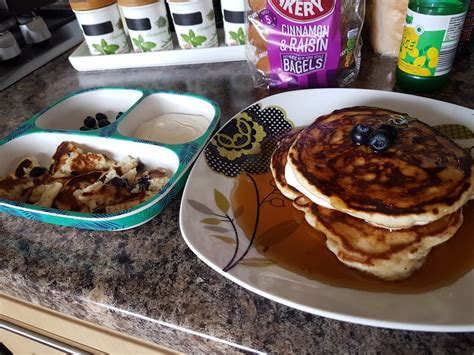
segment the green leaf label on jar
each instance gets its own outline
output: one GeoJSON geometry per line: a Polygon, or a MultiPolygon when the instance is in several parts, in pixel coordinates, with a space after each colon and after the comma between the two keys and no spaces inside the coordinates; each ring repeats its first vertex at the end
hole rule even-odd
{"type": "Polygon", "coordinates": [[[132,40],[135,46],[142,52],[149,52],[153,50],[157,45],[155,42],[147,41],[146,41],[142,35],[140,35],[136,38],[132,38],[132,40]]]}
{"type": "Polygon", "coordinates": [[[213,21],[215,18],[215,14],[213,9],[211,9],[206,16],[209,21],[213,21]]]}
{"type": "Polygon", "coordinates": [[[156,25],[160,28],[162,28],[166,26],[167,25],[167,21],[165,17],[164,16],[160,16],[158,20],[156,21],[156,25]]]}
{"type": "Polygon", "coordinates": [[[233,31],[229,31],[229,33],[230,37],[234,40],[236,44],[243,45],[246,43],[246,36],[244,31],[242,27],[240,27],[237,32],[233,31]]]}
{"type": "Polygon", "coordinates": [[[196,36],[195,32],[193,30],[189,30],[189,33],[187,34],[181,34],[181,38],[187,43],[189,44],[194,48],[196,48],[202,45],[207,39],[207,37],[202,35],[196,36]]]}
{"type": "Polygon", "coordinates": [[[104,39],[102,39],[99,46],[99,44],[92,44],[93,48],[99,53],[103,55],[115,54],[120,47],[119,45],[110,43],[110,44],[104,39]]]}

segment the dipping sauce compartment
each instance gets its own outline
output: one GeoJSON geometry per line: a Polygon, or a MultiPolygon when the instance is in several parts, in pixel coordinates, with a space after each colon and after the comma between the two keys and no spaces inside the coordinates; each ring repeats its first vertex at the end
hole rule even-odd
{"type": "Polygon", "coordinates": [[[201,137],[211,128],[211,132],[215,125],[214,118],[216,113],[214,105],[210,102],[203,101],[201,98],[188,94],[177,95],[176,93],[161,92],[147,96],[130,112],[121,120],[118,126],[118,132],[123,135],[129,137],[143,139],[164,144],[181,144],[193,141],[201,137]]]}

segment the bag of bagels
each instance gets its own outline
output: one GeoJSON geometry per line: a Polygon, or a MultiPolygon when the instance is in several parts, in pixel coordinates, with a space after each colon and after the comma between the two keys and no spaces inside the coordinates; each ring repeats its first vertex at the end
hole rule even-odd
{"type": "Polygon", "coordinates": [[[296,88],[344,86],[356,79],[360,65],[361,32],[364,18],[365,0],[248,0],[250,11],[248,17],[249,25],[246,49],[247,57],[256,86],[270,88],[296,88]]]}

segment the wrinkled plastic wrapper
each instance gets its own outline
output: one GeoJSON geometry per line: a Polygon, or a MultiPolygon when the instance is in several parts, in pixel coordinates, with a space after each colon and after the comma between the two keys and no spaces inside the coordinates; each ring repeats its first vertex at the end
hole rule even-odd
{"type": "Polygon", "coordinates": [[[408,0],[367,0],[366,18],[370,29],[370,42],[375,52],[384,56],[394,57],[398,57],[403,33],[405,18],[408,7],[408,0]]]}
{"type": "Polygon", "coordinates": [[[361,56],[361,33],[364,21],[365,9],[365,0],[248,0],[250,11],[248,17],[249,27],[246,48],[247,58],[256,86],[268,88],[289,88],[330,87],[345,86],[356,79],[360,68],[361,56]]]}

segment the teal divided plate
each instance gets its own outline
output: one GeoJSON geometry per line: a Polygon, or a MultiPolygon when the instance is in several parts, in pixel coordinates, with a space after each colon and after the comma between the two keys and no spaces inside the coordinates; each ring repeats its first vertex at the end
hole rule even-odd
{"type": "Polygon", "coordinates": [[[17,167],[18,163],[27,156],[36,156],[44,166],[49,166],[53,155],[60,143],[70,141],[89,152],[102,153],[117,161],[129,155],[142,161],[147,169],[164,168],[169,172],[170,180],[159,193],[142,203],[130,209],[108,214],[95,214],[47,208],[0,198],[0,212],[47,223],[93,230],[121,230],[135,227],[148,221],[162,211],[165,207],[182,189],[192,164],[218,125],[221,110],[216,103],[209,99],[195,94],[119,87],[100,87],[75,92],[61,98],[46,108],[37,113],[16,130],[0,141],[0,176],[6,176],[17,167]],[[134,138],[133,134],[139,125],[156,117],[168,113],[181,113],[205,116],[209,122],[209,126],[203,135],[191,141],[181,144],[167,144],[134,138]],[[89,131],[80,131],[84,118],[99,112],[105,113],[113,121],[109,126],[89,131]],[[118,119],[114,120],[118,112],[124,112],[118,119]]]}

